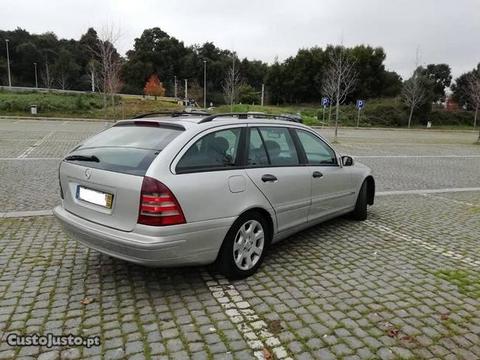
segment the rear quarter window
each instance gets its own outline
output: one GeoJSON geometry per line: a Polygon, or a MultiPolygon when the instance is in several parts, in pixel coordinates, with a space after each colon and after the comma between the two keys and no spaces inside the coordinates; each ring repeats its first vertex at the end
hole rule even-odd
{"type": "Polygon", "coordinates": [[[232,128],[213,132],[206,135],[201,138],[194,143],[181,158],[176,167],[176,173],[184,173],[202,171],[208,171],[226,169],[230,169],[238,165],[238,151],[241,132],[241,128],[232,128]]]}

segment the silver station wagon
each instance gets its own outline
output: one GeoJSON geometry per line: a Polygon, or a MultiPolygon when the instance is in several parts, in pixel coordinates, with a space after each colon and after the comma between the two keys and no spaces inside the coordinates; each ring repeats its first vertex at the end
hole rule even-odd
{"type": "Polygon", "coordinates": [[[150,116],[117,122],[110,128],[86,140],[70,152],[60,164],[59,175],[62,202],[53,212],[71,236],[88,247],[108,255],[143,265],[156,266],[200,265],[214,263],[220,272],[231,278],[242,278],[253,274],[259,267],[270,245],[308,227],[343,214],[350,214],[354,219],[363,220],[367,218],[367,206],[374,203],[375,185],[370,169],[347,156],[340,156],[327,141],[311,128],[298,123],[296,118],[244,113],[210,115],[199,113],[178,113],[165,116],[150,116]]]}

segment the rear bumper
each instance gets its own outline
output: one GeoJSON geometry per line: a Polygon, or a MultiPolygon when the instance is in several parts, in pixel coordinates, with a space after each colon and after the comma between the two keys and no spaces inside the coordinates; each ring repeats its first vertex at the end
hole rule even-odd
{"type": "Polygon", "coordinates": [[[114,229],[83,219],[67,211],[62,206],[58,206],[52,211],[67,233],[73,238],[84,245],[107,255],[142,265],[160,267],[209,264],[215,260],[224,238],[235,218],[225,218],[186,224],[155,228],[139,225],[141,231],[126,232],[114,229]]]}

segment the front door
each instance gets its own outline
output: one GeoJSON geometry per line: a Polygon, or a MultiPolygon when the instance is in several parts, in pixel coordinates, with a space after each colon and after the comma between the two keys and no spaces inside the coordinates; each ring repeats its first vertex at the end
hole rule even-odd
{"type": "Polygon", "coordinates": [[[306,155],[307,167],[311,184],[311,205],[308,216],[309,222],[352,207],[355,202],[355,190],[353,186],[353,181],[348,167],[344,167],[340,165],[333,149],[329,146],[319,137],[308,131],[296,129],[296,133],[306,155]]]}
{"type": "Polygon", "coordinates": [[[306,166],[300,164],[299,157],[288,127],[251,127],[248,145],[247,174],[271,204],[276,214],[279,232],[304,224],[307,220],[310,204],[311,186],[309,170],[306,166]]]}

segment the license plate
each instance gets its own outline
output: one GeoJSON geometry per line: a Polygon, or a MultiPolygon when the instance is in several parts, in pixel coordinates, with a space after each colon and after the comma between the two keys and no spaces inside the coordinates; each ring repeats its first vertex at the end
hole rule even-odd
{"type": "Polygon", "coordinates": [[[77,199],[91,203],[97,205],[110,209],[112,208],[113,195],[111,194],[98,191],[83,187],[84,186],[77,186],[77,199]]]}

